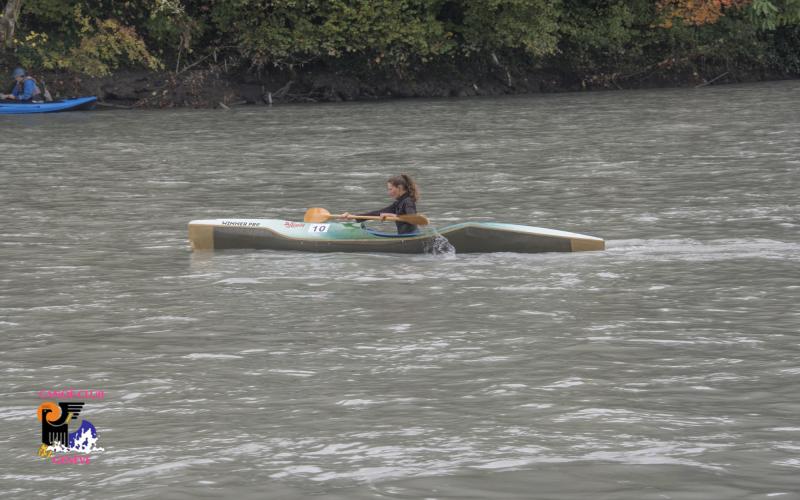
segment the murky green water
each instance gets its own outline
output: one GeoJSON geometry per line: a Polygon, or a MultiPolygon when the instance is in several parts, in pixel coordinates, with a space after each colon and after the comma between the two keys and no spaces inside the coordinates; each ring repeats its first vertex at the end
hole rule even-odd
{"type": "Polygon", "coordinates": [[[800,487],[800,340],[800,234],[797,82],[697,89],[553,95],[497,99],[427,100],[207,111],[99,112],[0,117],[2,233],[0,244],[0,489],[18,497],[155,496],[454,498],[796,498],[800,487]],[[495,220],[580,232],[607,238],[607,252],[585,254],[413,256],[232,251],[192,255],[185,235],[191,218],[264,217],[299,220],[310,205],[337,211],[376,209],[388,204],[383,181],[400,170],[416,174],[424,193],[419,207],[439,225],[468,220],[495,220]],[[55,464],[37,456],[42,428],[36,417],[40,390],[105,390],[104,400],[86,400],[80,417],[95,424],[103,451],[91,453],[91,464],[55,464]]]}

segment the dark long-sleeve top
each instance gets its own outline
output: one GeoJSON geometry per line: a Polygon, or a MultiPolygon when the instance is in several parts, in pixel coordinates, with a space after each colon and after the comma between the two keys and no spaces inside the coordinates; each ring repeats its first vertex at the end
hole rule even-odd
{"type": "MultiPolygon", "coordinates": [[[[387,207],[380,210],[364,213],[358,215],[371,216],[377,216],[383,213],[392,213],[398,215],[416,214],[417,212],[415,202],[410,198],[408,194],[406,194],[387,207]]],[[[398,234],[416,233],[418,229],[416,225],[414,225],[399,221],[395,221],[397,228],[398,234]]]]}

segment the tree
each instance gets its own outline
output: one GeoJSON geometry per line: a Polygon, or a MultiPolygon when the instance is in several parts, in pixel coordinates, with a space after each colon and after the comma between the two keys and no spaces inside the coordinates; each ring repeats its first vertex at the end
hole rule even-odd
{"type": "Polygon", "coordinates": [[[15,30],[22,6],[23,0],[8,0],[0,20],[0,44],[7,48],[11,48],[13,44],[15,30]]]}
{"type": "Polygon", "coordinates": [[[751,21],[762,30],[767,31],[775,30],[780,27],[796,25],[800,24],[800,0],[753,0],[750,10],[751,21]]]}
{"type": "Polygon", "coordinates": [[[658,0],[659,10],[666,15],[666,19],[664,23],[665,27],[671,27],[673,18],[680,18],[685,24],[697,25],[712,24],[716,22],[724,15],[724,11],[728,9],[745,7],[753,1],[751,0],[658,0]]]}
{"type": "Polygon", "coordinates": [[[69,0],[38,0],[26,3],[22,11],[18,40],[14,45],[14,54],[17,61],[25,67],[47,70],[66,70],[93,76],[109,75],[118,68],[140,66],[153,70],[163,68],[160,60],[150,52],[143,37],[136,29],[135,23],[149,14],[139,9],[131,15],[121,10],[114,10],[88,2],[73,2],[69,0]]]}

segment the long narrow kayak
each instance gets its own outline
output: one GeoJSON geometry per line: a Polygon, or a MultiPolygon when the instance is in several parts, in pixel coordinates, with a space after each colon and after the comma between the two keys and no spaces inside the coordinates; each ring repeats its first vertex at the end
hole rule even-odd
{"type": "Polygon", "coordinates": [[[0,101],[0,114],[23,114],[42,113],[92,109],[98,99],[94,96],[82,97],[49,102],[29,103],[18,103],[11,101],[0,101]]]}
{"type": "Polygon", "coordinates": [[[314,252],[378,252],[401,253],[427,253],[432,251],[438,238],[444,237],[459,253],[515,252],[526,253],[591,251],[605,249],[605,242],[601,238],[564,231],[519,225],[490,222],[468,222],[447,226],[437,231],[432,230],[411,234],[400,235],[375,231],[352,222],[310,223],[270,219],[216,219],[212,220],[194,220],[189,223],[189,239],[194,250],[254,249],[290,250],[314,252]]]}

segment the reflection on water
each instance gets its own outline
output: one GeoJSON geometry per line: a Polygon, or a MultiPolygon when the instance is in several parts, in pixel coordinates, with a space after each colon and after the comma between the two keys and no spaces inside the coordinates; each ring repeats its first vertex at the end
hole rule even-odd
{"type": "Polygon", "coordinates": [[[753,498],[796,495],[800,428],[796,423],[798,362],[798,238],[796,82],[700,89],[553,95],[502,99],[428,100],[207,111],[150,111],[82,113],[3,119],[2,218],[0,313],[4,442],[0,485],[20,497],[48,494],[57,474],[61,496],[150,496],[183,490],[186,495],[487,498],[753,498]],[[189,219],[232,217],[300,218],[309,206],[326,206],[332,213],[364,211],[385,201],[384,179],[401,170],[415,174],[424,192],[419,207],[440,228],[455,222],[497,220],[597,235],[607,239],[607,251],[572,254],[457,254],[434,247],[436,255],[336,254],[238,251],[190,253],[185,231],[189,219]],[[88,465],[53,468],[37,459],[39,389],[71,387],[106,390],[105,401],[86,403],[85,414],[97,428],[103,450],[88,465]]]}

